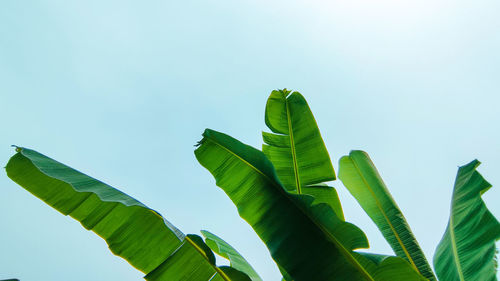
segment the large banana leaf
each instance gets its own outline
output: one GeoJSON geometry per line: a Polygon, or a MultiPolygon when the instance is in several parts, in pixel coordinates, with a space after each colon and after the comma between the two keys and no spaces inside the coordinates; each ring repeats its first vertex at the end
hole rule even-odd
{"type": "Polygon", "coordinates": [[[475,170],[481,164],[476,159],[468,164],[460,167],[456,179],[452,198],[450,218],[444,235],[436,250],[434,258],[434,265],[438,278],[443,281],[453,280],[468,281],[487,281],[496,280],[495,241],[500,239],[500,225],[496,218],[491,214],[480,197],[492,186],[475,170]]]}
{"type": "Polygon", "coordinates": [[[405,259],[417,270],[424,276],[430,280],[435,280],[434,275],[404,216],[388,190],[368,154],[363,151],[351,151],[350,156],[345,156],[340,159],[339,170],[339,177],[345,186],[356,199],[380,230],[397,255],[405,259]]]}
{"type": "Polygon", "coordinates": [[[265,123],[273,133],[263,132],[263,139],[265,143],[261,149],[275,167],[278,177],[284,186],[291,193],[306,194],[329,199],[320,202],[332,205],[339,217],[344,218],[338,197],[334,188],[325,185],[321,186],[317,185],[312,189],[307,186],[337,179],[327,150],[313,115],[304,97],[298,92],[292,92],[285,90],[273,90],[266,103],[265,116],[265,123]]]}
{"type": "Polygon", "coordinates": [[[263,281],[260,277],[250,264],[246,260],[240,253],[229,244],[221,238],[214,234],[206,230],[202,230],[201,233],[205,238],[205,242],[214,252],[223,257],[229,260],[232,267],[240,271],[245,273],[249,276],[252,281],[263,281]]]}
{"type": "Polygon", "coordinates": [[[235,271],[217,267],[212,252],[199,236],[193,235],[185,235],[155,211],[147,207],[133,198],[110,186],[30,149],[22,148],[17,148],[17,153],[11,158],[6,167],[7,174],[11,179],[58,211],[79,221],[86,229],[91,230],[103,238],[113,253],[125,259],[133,266],[146,274],[145,280],[191,280],[195,281],[222,280],[249,280],[247,276],[238,271],[235,278],[231,277],[235,271]]]}
{"type": "MultiPolygon", "coordinates": [[[[289,194],[281,184],[271,163],[263,153],[224,134],[207,129],[195,152],[198,161],[213,174],[217,185],[222,188],[237,207],[240,216],[248,222],[267,246],[273,258],[284,271],[294,280],[300,281],[357,280],[383,280],[377,272],[377,265],[368,259],[359,259],[353,249],[368,246],[365,235],[356,227],[339,219],[327,204],[313,204],[313,196],[289,194]]],[[[403,264],[393,268],[392,274],[393,280],[408,280],[407,275],[418,276],[405,261],[403,264]]]]}

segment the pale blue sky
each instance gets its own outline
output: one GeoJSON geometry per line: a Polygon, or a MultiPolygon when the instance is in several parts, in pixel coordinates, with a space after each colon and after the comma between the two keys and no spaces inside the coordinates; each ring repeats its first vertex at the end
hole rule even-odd
{"type": "MultiPolygon", "coordinates": [[[[238,217],[235,207],[215,184],[211,175],[198,164],[193,154],[194,145],[206,127],[225,132],[260,149],[266,98],[271,90],[284,87],[300,91],[306,98],[315,115],[336,169],[339,158],[353,149],[363,149],[369,153],[408,220],[429,260],[446,227],[451,193],[457,167],[477,158],[484,163],[478,169],[494,186],[484,197],[492,213],[500,218],[500,142],[498,105],[500,101],[500,3],[496,1],[393,0],[305,1],[62,1],[34,1],[4,0],[0,3],[0,118],[3,128],[0,138],[0,161],[5,164],[14,152],[10,144],[30,147],[121,189],[162,214],[187,234],[206,229],[218,234],[240,251],[266,280],[278,280],[279,274],[265,247],[247,224],[238,217]]],[[[142,274],[108,251],[104,241],[69,218],[61,215],[9,180],[4,173],[0,177],[0,278],[18,277],[23,281],[141,280],[142,274]]],[[[391,254],[391,249],[340,182],[332,183],[339,191],[347,219],[362,228],[369,238],[372,252],[391,254]]]]}

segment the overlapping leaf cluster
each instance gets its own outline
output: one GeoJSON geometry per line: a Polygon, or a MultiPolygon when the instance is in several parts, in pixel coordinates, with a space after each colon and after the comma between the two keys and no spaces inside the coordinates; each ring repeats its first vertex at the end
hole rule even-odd
{"type": "MultiPolygon", "coordinates": [[[[395,252],[395,256],[378,255],[357,251],[369,247],[367,236],[357,227],[346,221],[336,190],[327,183],[337,179],[331,160],[313,115],[305,99],[300,93],[283,90],[272,91],[266,105],[265,122],[272,133],[263,132],[264,144],[261,151],[245,144],[225,134],[207,129],[195,152],[196,158],[214,177],[218,186],[222,188],[235,205],[241,217],[248,222],[268,248],[285,280],[323,281],[336,280],[354,281],[433,280],[437,279],[403,215],[368,155],[362,151],[353,151],[339,160],[339,178],[380,230],[395,252]]],[[[145,273],[145,280],[241,281],[262,281],[260,277],[239,252],[219,237],[207,231],[201,231],[205,239],[193,234],[185,235],[158,213],[131,197],[110,186],[30,149],[19,147],[5,168],[9,177],[31,193],[62,213],[72,217],[104,239],[112,252],[128,261],[132,266],[145,273]],[[214,253],[229,260],[230,266],[216,266],[214,253]]],[[[495,243],[500,237],[500,225],[481,199],[481,195],[492,186],[475,170],[480,163],[476,160],[458,169],[448,226],[434,258],[434,268],[440,281],[496,280],[495,243]]]]}

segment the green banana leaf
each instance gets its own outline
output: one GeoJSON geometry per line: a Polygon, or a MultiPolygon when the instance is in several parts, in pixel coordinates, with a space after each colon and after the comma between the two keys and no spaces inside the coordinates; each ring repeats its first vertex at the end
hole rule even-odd
{"type": "Polygon", "coordinates": [[[397,256],[404,258],[417,270],[425,277],[432,281],[436,279],[423,253],[406,220],[398,206],[394,200],[370,158],[366,152],[362,151],[351,151],[349,155],[341,158],[339,162],[339,177],[344,185],[355,198],[369,216],[372,219],[395,252],[397,256]]]}
{"type": "Polygon", "coordinates": [[[200,231],[205,238],[205,243],[210,247],[212,251],[221,256],[229,260],[232,267],[248,275],[252,281],[263,281],[260,277],[250,264],[246,260],[240,253],[225,241],[216,235],[206,230],[200,231]]]}
{"type": "Polygon", "coordinates": [[[263,139],[265,143],[261,149],[275,167],[278,177],[286,189],[290,192],[300,194],[308,194],[318,198],[328,198],[328,200],[323,200],[319,202],[330,204],[340,218],[344,219],[342,209],[335,189],[326,185],[315,185],[314,189],[307,186],[337,179],[327,150],[314,117],[304,97],[298,92],[292,92],[285,90],[273,90],[267,101],[265,112],[265,123],[273,133],[263,132],[263,139]]]}
{"type": "Polygon", "coordinates": [[[481,197],[491,186],[476,170],[480,163],[477,159],[466,165],[459,167],[452,198],[450,218],[445,233],[436,250],[434,258],[434,267],[439,280],[445,281],[449,280],[470,281],[487,281],[496,280],[495,240],[500,239],[500,224],[487,208],[481,197]]]}
{"type": "MultiPolygon", "coordinates": [[[[222,133],[206,129],[195,153],[200,164],[209,170],[216,180],[216,184],[223,189],[236,206],[241,217],[249,223],[266,245],[277,264],[294,280],[300,281],[359,280],[382,280],[376,270],[376,264],[368,259],[358,259],[354,249],[368,246],[366,236],[355,226],[339,219],[327,204],[313,204],[314,198],[308,195],[289,194],[281,184],[271,163],[262,152],[222,133]]],[[[407,274],[418,275],[406,262],[392,270],[392,280],[405,280],[407,274]]]]}
{"type": "Polygon", "coordinates": [[[91,230],[103,238],[113,253],[125,259],[133,266],[146,274],[145,280],[191,280],[195,281],[222,280],[250,280],[247,276],[241,273],[234,278],[230,278],[223,268],[218,268],[215,264],[215,258],[209,247],[205,245],[201,237],[194,235],[185,235],[155,211],[147,207],[133,198],[110,186],[30,149],[18,147],[17,152],[10,160],[6,167],[7,175],[14,181],[43,201],[63,214],[68,215],[80,222],[87,230],[91,230]]]}

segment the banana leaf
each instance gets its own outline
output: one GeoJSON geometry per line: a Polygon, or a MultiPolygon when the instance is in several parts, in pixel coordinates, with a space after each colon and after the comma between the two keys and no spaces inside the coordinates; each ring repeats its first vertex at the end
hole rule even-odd
{"type": "Polygon", "coordinates": [[[354,197],[377,226],[383,235],[398,256],[404,258],[417,270],[424,276],[430,280],[435,280],[435,277],[424,255],[405,218],[386,186],[370,158],[366,152],[362,151],[351,151],[349,155],[341,158],[339,162],[339,177],[345,186],[354,197]]]}
{"type": "Polygon", "coordinates": [[[344,220],[344,217],[338,197],[334,188],[324,185],[315,185],[317,184],[337,179],[327,150],[314,117],[304,97],[298,92],[292,92],[285,90],[273,90],[266,103],[265,116],[265,123],[273,133],[262,132],[264,143],[262,150],[275,167],[278,177],[286,189],[290,192],[300,194],[306,194],[329,199],[326,201],[322,200],[321,203],[331,204],[338,216],[344,220]],[[315,184],[314,188],[308,187],[315,184]]]}
{"type": "MultiPolygon", "coordinates": [[[[212,173],[218,186],[222,188],[236,206],[241,217],[249,223],[266,245],[277,264],[294,280],[300,281],[359,280],[383,280],[376,271],[377,265],[368,259],[359,260],[352,250],[368,246],[365,234],[355,226],[339,219],[327,204],[313,204],[314,198],[308,195],[297,195],[287,192],[281,184],[271,163],[263,153],[227,135],[208,129],[204,133],[195,154],[200,164],[212,173]]],[[[409,266],[406,262],[394,268],[392,280],[405,280],[409,266]]],[[[418,274],[410,269],[410,275],[418,274]]]]}
{"type": "Polygon", "coordinates": [[[477,159],[466,165],[459,167],[454,187],[449,221],[445,233],[436,250],[434,258],[434,267],[439,280],[480,281],[489,281],[496,280],[495,240],[500,239],[500,224],[486,206],[481,197],[491,186],[476,169],[481,164],[477,159]]]}
{"type": "Polygon", "coordinates": [[[6,167],[7,174],[10,178],[35,196],[63,214],[68,215],[80,222],[87,230],[91,230],[104,239],[113,253],[125,259],[133,266],[146,274],[145,280],[191,280],[195,281],[222,280],[249,280],[247,276],[242,273],[236,274],[234,278],[230,278],[224,269],[215,266],[215,259],[209,247],[205,245],[201,237],[194,235],[185,235],[157,212],[147,207],[140,202],[120,191],[110,186],[30,149],[18,147],[17,152],[10,160],[6,167]]]}
{"type": "Polygon", "coordinates": [[[252,281],[263,281],[260,277],[250,264],[246,260],[240,253],[225,241],[216,235],[206,230],[200,231],[205,238],[205,243],[210,247],[212,251],[221,256],[229,260],[232,267],[248,275],[252,281]]]}

